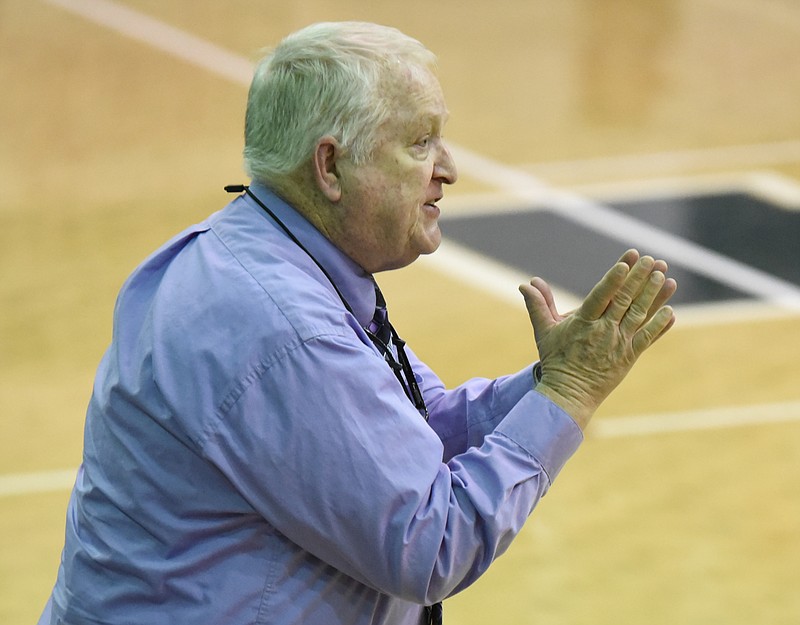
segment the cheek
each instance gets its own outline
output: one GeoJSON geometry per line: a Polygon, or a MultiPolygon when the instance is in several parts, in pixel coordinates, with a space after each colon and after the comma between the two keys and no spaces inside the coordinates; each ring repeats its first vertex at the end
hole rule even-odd
{"type": "Polygon", "coordinates": [[[412,236],[422,227],[423,217],[422,213],[432,175],[433,167],[417,163],[411,164],[395,159],[388,168],[379,173],[375,172],[372,182],[366,189],[365,198],[367,199],[366,212],[363,216],[375,231],[381,232],[385,243],[405,241],[412,236]]]}
{"type": "Polygon", "coordinates": [[[398,184],[398,197],[401,198],[408,211],[415,212],[419,210],[426,200],[428,195],[432,177],[432,171],[422,167],[418,167],[412,171],[407,173],[402,183],[398,184]]]}

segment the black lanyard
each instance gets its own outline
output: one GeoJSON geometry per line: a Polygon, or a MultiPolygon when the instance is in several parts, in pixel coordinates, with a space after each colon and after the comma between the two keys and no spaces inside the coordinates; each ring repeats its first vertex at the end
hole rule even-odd
{"type": "Polygon", "coordinates": [[[403,387],[408,397],[423,417],[428,420],[428,411],[414,373],[404,349],[406,343],[400,338],[395,329],[387,319],[391,331],[392,343],[397,351],[397,359],[393,354],[390,347],[384,343],[368,329],[364,328],[366,333],[384,357],[403,387]]]}

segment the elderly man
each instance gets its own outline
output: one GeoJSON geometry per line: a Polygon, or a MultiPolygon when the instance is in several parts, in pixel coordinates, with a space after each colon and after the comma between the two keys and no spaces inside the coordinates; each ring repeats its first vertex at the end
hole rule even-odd
{"type": "Polygon", "coordinates": [[[245,162],[252,181],[227,207],[172,239],[142,263],[123,286],[116,306],[112,344],[100,364],[87,416],[84,457],[69,505],[62,563],[42,623],[100,624],[416,624],[439,620],[438,602],[473,583],[508,546],[582,439],[581,429],[642,352],[673,324],[673,312],[664,305],[676,288],[663,263],[628,251],[571,316],[558,315],[547,283],[536,278],[522,288],[542,361],[518,373],[495,380],[473,380],[451,391],[405,345],[388,322],[374,273],[402,267],[439,246],[438,203],[458,175],[442,135],[448,114],[429,50],[395,30],[366,23],[317,24],[287,37],[256,69],[247,106],[245,162]]]}

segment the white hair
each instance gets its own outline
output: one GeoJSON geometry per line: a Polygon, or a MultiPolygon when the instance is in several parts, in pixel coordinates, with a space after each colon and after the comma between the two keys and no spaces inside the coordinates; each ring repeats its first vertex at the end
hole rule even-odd
{"type": "Polygon", "coordinates": [[[268,183],[294,171],[311,156],[317,141],[326,134],[336,138],[356,164],[367,161],[375,144],[376,131],[391,116],[393,103],[386,87],[402,71],[433,70],[436,59],[421,43],[394,28],[361,22],[316,23],[288,36],[258,63],[249,92],[245,121],[244,163],[248,175],[256,181],[268,183]]]}

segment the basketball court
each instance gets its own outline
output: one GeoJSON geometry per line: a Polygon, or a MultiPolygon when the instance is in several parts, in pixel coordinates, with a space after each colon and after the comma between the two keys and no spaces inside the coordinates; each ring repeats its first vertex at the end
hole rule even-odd
{"type": "Polygon", "coordinates": [[[800,381],[800,6],[793,0],[562,0],[354,2],[247,0],[0,0],[0,461],[0,623],[34,624],[56,578],[69,490],[81,457],[83,420],[96,366],[109,341],[116,292],[135,265],[167,238],[226,204],[225,184],[246,182],[241,166],[242,126],[251,67],[260,49],[312,21],[359,19],[393,25],[422,41],[438,55],[441,80],[452,117],[445,131],[461,176],[442,201],[444,243],[438,252],[401,271],[378,275],[400,333],[448,384],[516,371],[537,357],[518,284],[537,274],[554,284],[562,308],[571,308],[627,247],[665,258],[679,283],[676,327],[648,353],[596,416],[582,445],[511,548],[475,586],[444,603],[447,624],[614,625],[795,624],[800,616],[800,381]]]}

